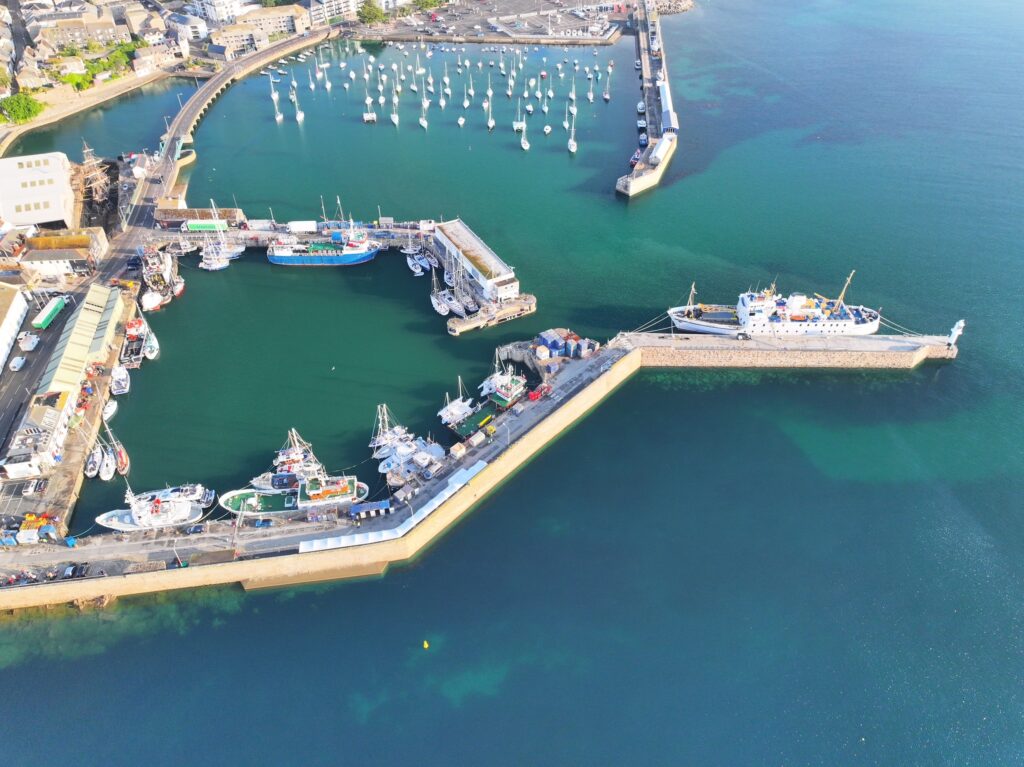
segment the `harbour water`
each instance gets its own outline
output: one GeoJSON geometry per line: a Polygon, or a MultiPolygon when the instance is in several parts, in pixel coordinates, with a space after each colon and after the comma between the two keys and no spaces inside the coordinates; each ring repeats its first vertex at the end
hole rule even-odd
{"type": "MultiPolygon", "coordinates": [[[[277,219],[306,218],[337,193],[357,217],[461,216],[516,268],[540,311],[507,326],[451,340],[399,256],[350,270],[282,269],[250,255],[218,274],[186,270],[187,294],[153,318],[163,355],[139,372],[112,425],[133,456],[133,487],[192,480],[232,489],[262,469],[293,425],[329,466],[363,472],[375,403],[385,400],[415,432],[441,431],[433,414],[457,376],[480,381],[495,345],[558,324],[598,338],[638,325],[684,296],[694,279],[704,300],[729,300],[740,288],[777,279],[781,290],[835,292],[851,268],[859,270],[849,295],[922,332],[944,332],[961,316],[969,321],[956,364],[908,373],[667,372],[642,374],[550,448],[416,563],[378,580],[247,595],[228,589],[127,601],[104,613],[0,623],[0,660],[10,701],[62,701],[57,731],[40,738],[38,705],[9,706],[5,764],[101,764],[149,762],[236,763],[319,763],[656,764],[1014,764],[1022,759],[1024,572],[1021,333],[1013,288],[1022,278],[1024,147],[1019,8],[988,0],[969,8],[911,4],[717,1],[663,23],[683,137],[659,190],[627,203],[611,192],[635,139],[631,39],[598,55],[617,59],[612,103],[580,104],[580,154],[569,158],[554,107],[551,138],[532,132],[529,154],[518,147],[504,90],[495,83],[498,130],[488,137],[478,105],[460,131],[452,105],[423,132],[410,103],[400,126],[360,124],[362,91],[310,94],[299,77],[304,124],[275,123],[264,79],[251,77],[216,102],[198,131],[189,201],[240,205],[256,217],[272,204],[277,219]]],[[[103,152],[134,148],[127,131],[109,151],[99,140],[127,113],[158,133],[166,92],[116,104],[47,140],[73,149],[82,133],[103,152]]],[[[90,483],[74,524],[81,531],[123,491],[90,483]]]]}

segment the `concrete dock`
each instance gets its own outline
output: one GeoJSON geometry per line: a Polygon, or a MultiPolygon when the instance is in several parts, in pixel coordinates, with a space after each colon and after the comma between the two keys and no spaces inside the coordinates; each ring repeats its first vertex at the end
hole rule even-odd
{"type": "Polygon", "coordinates": [[[616,192],[631,197],[658,186],[677,148],[679,124],[672,100],[667,63],[661,41],[661,29],[657,12],[648,6],[648,0],[642,0],[635,7],[633,20],[636,36],[636,55],[641,64],[640,77],[645,112],[642,116],[647,122],[648,145],[643,150],[639,160],[631,172],[616,179],[616,192]]]}
{"type": "Polygon", "coordinates": [[[622,333],[589,358],[567,361],[547,382],[552,388],[548,395],[496,416],[489,438],[457,460],[449,455],[439,475],[416,486],[416,493],[392,514],[356,524],[349,521],[287,522],[268,529],[235,528],[230,522],[213,522],[206,533],[186,537],[170,531],[122,535],[104,534],[83,537],[75,550],[48,543],[0,551],[0,572],[55,570],[73,562],[91,562],[90,578],[46,581],[0,589],[0,609],[11,610],[65,604],[105,604],[115,597],[236,582],[249,589],[383,574],[391,565],[413,559],[495,489],[641,368],[758,368],[911,369],[927,361],[948,361],[956,358],[958,349],[946,336],[883,336],[738,340],[734,338],[656,333],[622,333]]]}

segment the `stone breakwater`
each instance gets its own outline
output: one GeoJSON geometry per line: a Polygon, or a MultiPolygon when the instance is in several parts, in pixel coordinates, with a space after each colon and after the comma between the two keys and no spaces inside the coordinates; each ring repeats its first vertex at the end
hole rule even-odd
{"type": "Polygon", "coordinates": [[[691,10],[695,5],[694,0],[654,0],[652,4],[653,9],[660,15],[669,15],[682,13],[691,10]]]}

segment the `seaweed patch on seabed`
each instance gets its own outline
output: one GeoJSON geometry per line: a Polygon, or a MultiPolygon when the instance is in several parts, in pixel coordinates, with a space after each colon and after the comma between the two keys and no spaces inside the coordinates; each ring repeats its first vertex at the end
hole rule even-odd
{"type": "Polygon", "coordinates": [[[0,617],[0,669],[8,668],[34,659],[65,660],[100,654],[128,639],[172,631],[182,634],[204,622],[218,622],[222,615],[239,613],[243,605],[245,593],[235,587],[223,587],[122,598],[106,609],[80,611],[73,607],[25,610],[0,617]]]}
{"type": "Polygon", "coordinates": [[[697,368],[653,369],[641,369],[641,381],[667,391],[707,392],[735,387],[750,387],[773,383],[784,383],[788,385],[812,385],[817,386],[854,385],[865,391],[880,391],[898,384],[905,384],[911,378],[922,374],[918,371],[896,370],[847,370],[783,369],[701,369],[697,368]]]}

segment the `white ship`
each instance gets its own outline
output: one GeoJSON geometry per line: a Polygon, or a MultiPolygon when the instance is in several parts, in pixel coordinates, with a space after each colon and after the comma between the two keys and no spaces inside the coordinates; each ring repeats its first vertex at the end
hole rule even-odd
{"type": "Polygon", "coordinates": [[[869,335],[878,332],[880,321],[879,311],[862,306],[850,306],[843,300],[855,272],[851,272],[838,298],[832,299],[816,294],[812,298],[799,292],[784,297],[776,291],[774,283],[768,289],[741,293],[736,306],[695,303],[696,285],[691,287],[690,297],[686,305],[668,309],[668,315],[677,329],[684,332],[737,336],[831,336],[869,335]]]}
{"type": "Polygon", "coordinates": [[[216,498],[216,493],[213,489],[197,484],[186,484],[143,493],[133,494],[129,491],[125,499],[127,503],[131,502],[130,498],[147,502],[160,501],[161,503],[173,500],[180,499],[197,504],[206,509],[212,507],[216,498]]]}
{"type": "Polygon", "coordinates": [[[203,507],[182,497],[164,499],[154,496],[136,496],[129,489],[126,499],[130,508],[115,510],[102,514],[96,518],[97,524],[121,532],[131,532],[181,526],[197,522],[203,516],[203,507]]]}

